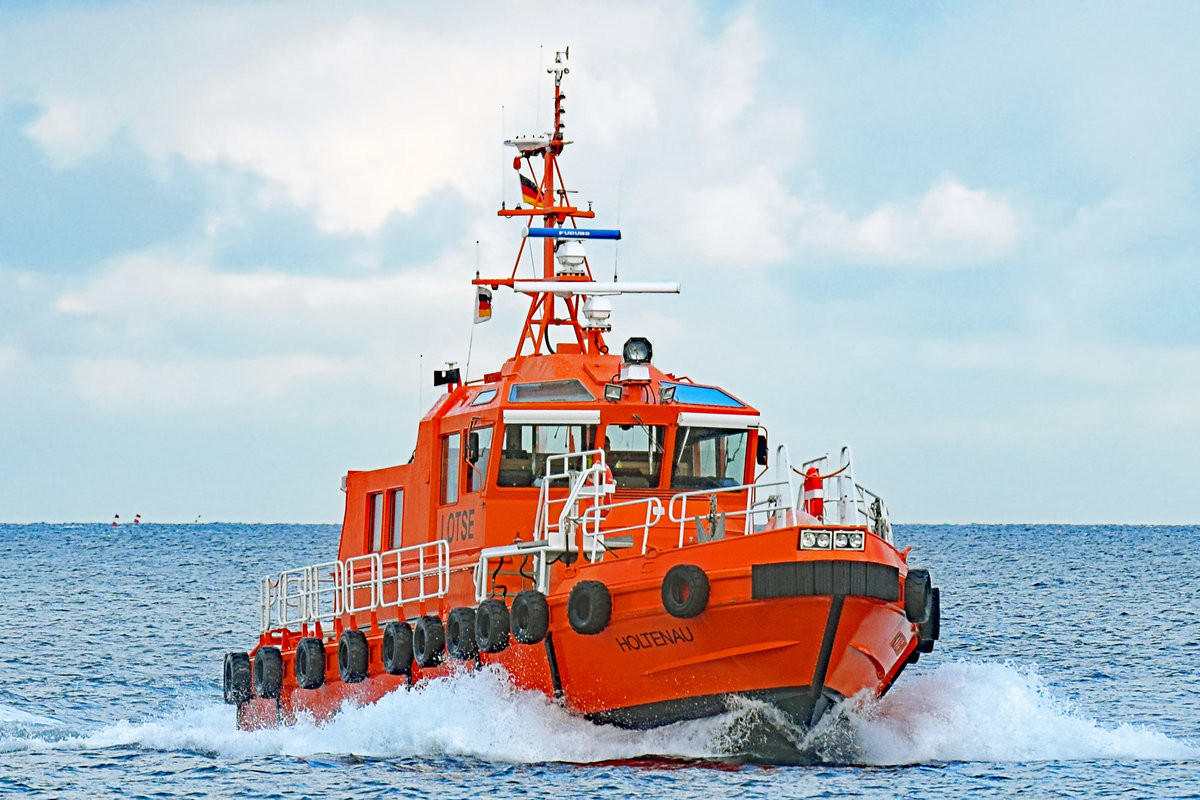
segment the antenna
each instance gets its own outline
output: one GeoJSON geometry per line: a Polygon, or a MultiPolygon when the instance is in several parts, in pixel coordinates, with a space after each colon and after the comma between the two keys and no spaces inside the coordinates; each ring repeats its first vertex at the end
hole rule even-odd
{"type": "MultiPolygon", "coordinates": [[[[477,308],[479,287],[473,286],[472,298],[473,306],[473,314],[471,322],[467,356],[463,371],[462,382],[465,386],[469,379],[469,369],[473,345],[473,338],[476,325],[474,315],[477,308]]],[[[479,261],[480,242],[476,239],[476,279],[480,278],[479,261]]]]}
{"type": "MultiPolygon", "coordinates": [[[[618,192],[616,214],[617,229],[620,230],[621,210],[622,184],[623,177],[619,174],[618,179],[618,192]]],[[[613,282],[618,283],[619,238],[614,245],[614,265],[613,282]]]]}
{"type": "MultiPolygon", "coordinates": [[[[505,208],[505,168],[503,159],[499,159],[500,192],[501,208],[505,208]]],[[[504,142],[506,135],[505,106],[501,104],[501,131],[500,140],[504,142]]]]}
{"type": "MultiPolygon", "coordinates": [[[[534,123],[532,130],[537,130],[537,127],[540,123],[540,116],[541,94],[540,89],[536,84],[541,81],[539,76],[538,82],[535,82],[536,112],[534,123]]],[[[542,67],[544,52],[544,46],[539,44],[538,68],[536,74],[540,76],[542,72],[542,67]]]]}
{"type": "Polygon", "coordinates": [[[423,406],[423,390],[424,386],[423,379],[423,354],[419,354],[418,379],[418,420],[421,419],[423,406]]]}

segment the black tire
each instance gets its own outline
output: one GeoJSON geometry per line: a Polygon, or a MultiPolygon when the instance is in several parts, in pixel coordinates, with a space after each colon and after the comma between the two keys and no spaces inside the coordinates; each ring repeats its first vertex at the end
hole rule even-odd
{"type": "Polygon", "coordinates": [[[298,686],[303,689],[316,689],[324,684],[326,671],[325,648],[321,640],[314,637],[305,637],[298,642],[295,655],[294,672],[298,686]]]}
{"type": "Polygon", "coordinates": [[[573,630],[579,634],[592,635],[602,632],[608,624],[611,618],[612,604],[611,595],[606,585],[598,581],[583,581],[573,586],[568,599],[567,610],[568,620],[573,630]]]}
{"type": "Polygon", "coordinates": [[[909,570],[905,580],[905,611],[907,619],[911,622],[919,624],[929,619],[932,612],[932,599],[933,595],[930,577],[928,570],[919,568],[909,570]]]}
{"type": "Polygon", "coordinates": [[[223,666],[223,698],[225,703],[232,704],[240,704],[247,701],[251,698],[251,665],[249,655],[244,652],[231,652],[225,654],[223,666]]]}
{"type": "Polygon", "coordinates": [[[692,565],[677,565],[670,568],[663,580],[661,592],[662,603],[666,611],[676,618],[691,618],[699,615],[706,608],[710,592],[710,584],[705,572],[699,567],[692,565]]]}
{"type": "Polygon", "coordinates": [[[339,674],[342,681],[346,683],[359,683],[367,677],[369,653],[365,635],[359,630],[350,629],[343,631],[338,644],[338,660],[339,674]]]}
{"type": "Polygon", "coordinates": [[[476,613],[474,608],[461,607],[452,609],[449,613],[446,625],[446,636],[448,653],[454,658],[460,660],[467,660],[475,658],[479,652],[476,643],[476,613]]]}
{"type": "Polygon", "coordinates": [[[934,587],[931,592],[932,602],[931,614],[927,620],[918,625],[918,642],[917,651],[928,654],[934,650],[934,642],[940,637],[940,588],[934,587]]]}
{"type": "Polygon", "coordinates": [[[423,616],[416,622],[413,632],[413,644],[414,658],[417,665],[423,668],[428,668],[436,666],[441,663],[445,644],[445,633],[440,619],[435,616],[423,616]]]}
{"type": "Polygon", "coordinates": [[[382,643],[382,661],[385,672],[391,675],[410,674],[413,657],[413,635],[411,627],[405,622],[394,621],[387,624],[384,631],[382,643]]]}
{"type": "Polygon", "coordinates": [[[485,653],[498,653],[509,647],[510,613],[501,599],[492,598],[482,602],[476,610],[475,619],[475,638],[478,649],[485,653]]]}
{"type": "Polygon", "coordinates": [[[253,659],[253,687],[255,695],[260,698],[269,699],[278,698],[282,687],[283,675],[283,665],[281,652],[277,646],[259,647],[253,659]]]}
{"type": "Polygon", "coordinates": [[[548,632],[549,618],[549,610],[546,597],[538,591],[530,589],[519,592],[513,600],[510,621],[512,636],[518,642],[524,644],[536,644],[542,641],[548,632]]]}

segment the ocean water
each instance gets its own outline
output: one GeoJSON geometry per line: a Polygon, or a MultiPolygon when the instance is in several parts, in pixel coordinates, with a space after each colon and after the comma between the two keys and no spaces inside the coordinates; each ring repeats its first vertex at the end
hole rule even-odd
{"type": "Polygon", "coordinates": [[[937,650],[906,670],[895,688],[879,701],[848,701],[807,734],[778,724],[768,709],[746,702],[721,717],[641,733],[591,725],[541,697],[513,690],[499,671],[462,675],[391,695],[372,706],[346,708],[330,723],[247,733],[236,730],[233,709],[220,703],[222,653],[251,646],[257,624],[257,577],[330,557],[336,548],[336,526],[224,525],[0,525],[0,795],[31,797],[550,797],[946,797],[983,796],[1200,798],[1200,527],[898,526],[897,542],[913,548],[911,563],[930,568],[943,597],[942,637],[937,650]],[[764,764],[764,737],[806,755],[805,765],[764,764]]]}

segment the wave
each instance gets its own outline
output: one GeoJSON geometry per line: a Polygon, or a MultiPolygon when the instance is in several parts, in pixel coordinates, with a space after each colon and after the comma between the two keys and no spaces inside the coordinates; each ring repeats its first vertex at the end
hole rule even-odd
{"type": "Polygon", "coordinates": [[[696,760],[724,760],[784,763],[822,762],[885,765],[951,761],[1010,761],[1100,759],[1197,759],[1200,748],[1139,725],[1108,727],[1074,713],[1068,703],[1054,696],[1035,670],[1005,664],[967,663],[946,664],[925,675],[913,676],[880,700],[847,700],[810,732],[792,726],[770,707],[750,701],[733,703],[728,714],[647,731],[630,731],[595,725],[566,711],[540,694],[514,689],[503,672],[493,668],[433,681],[415,690],[393,692],[372,705],[344,708],[330,721],[319,726],[308,719],[286,728],[247,732],[236,730],[234,709],[197,697],[194,705],[142,722],[116,722],[81,736],[53,720],[0,706],[0,751],[56,749],[99,749],[130,746],[162,751],[186,751],[229,757],[349,755],[383,758],[450,756],[511,763],[620,761],[650,756],[696,760]]]}

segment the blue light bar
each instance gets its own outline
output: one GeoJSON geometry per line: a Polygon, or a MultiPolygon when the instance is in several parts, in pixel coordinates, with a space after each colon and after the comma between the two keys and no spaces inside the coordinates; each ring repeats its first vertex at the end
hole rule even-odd
{"type": "Polygon", "coordinates": [[[605,239],[614,240],[622,238],[620,230],[610,229],[547,228],[543,227],[539,228],[532,227],[527,229],[525,235],[534,238],[577,239],[605,239]]]}

